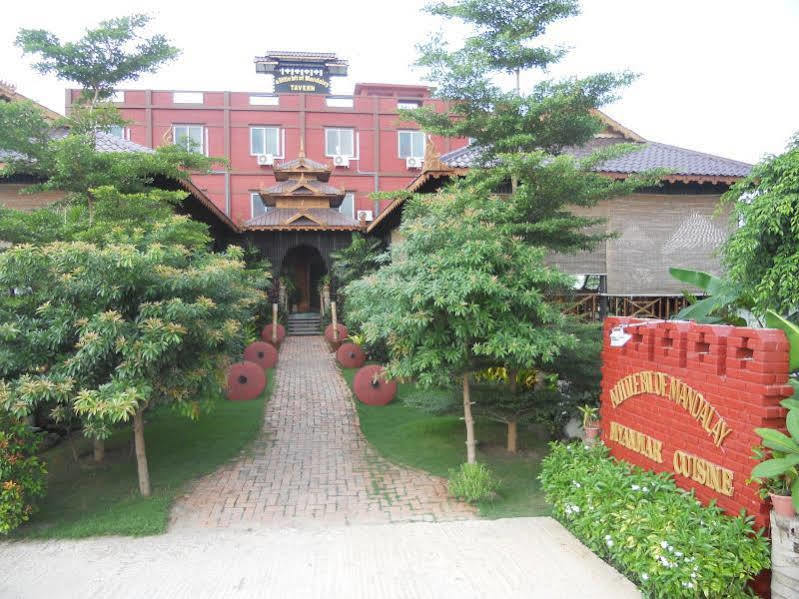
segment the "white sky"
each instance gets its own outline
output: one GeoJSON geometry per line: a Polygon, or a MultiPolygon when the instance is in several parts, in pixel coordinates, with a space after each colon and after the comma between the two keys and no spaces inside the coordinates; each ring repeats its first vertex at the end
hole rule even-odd
{"type": "MultiPolygon", "coordinates": [[[[551,72],[555,76],[582,75],[599,71],[630,69],[642,77],[623,93],[622,100],[604,109],[610,116],[646,138],[750,162],[758,161],[764,154],[782,152],[790,135],[799,129],[799,79],[795,62],[799,52],[799,0],[583,0],[583,15],[554,26],[548,37],[573,49],[567,58],[551,72]]],[[[130,84],[128,88],[252,91],[268,89],[267,76],[255,74],[252,58],[270,49],[331,51],[350,61],[350,78],[335,80],[334,93],[349,94],[355,82],[418,83],[421,75],[410,67],[416,56],[415,44],[445,23],[419,12],[425,0],[289,0],[201,2],[138,0],[134,3],[104,0],[5,2],[0,27],[0,78],[16,84],[18,91],[51,108],[63,112],[65,82],[38,76],[12,44],[18,28],[43,28],[57,33],[64,41],[78,38],[83,30],[105,18],[143,11],[156,16],[151,30],[165,33],[183,52],[180,58],[157,73],[130,84]]]]}

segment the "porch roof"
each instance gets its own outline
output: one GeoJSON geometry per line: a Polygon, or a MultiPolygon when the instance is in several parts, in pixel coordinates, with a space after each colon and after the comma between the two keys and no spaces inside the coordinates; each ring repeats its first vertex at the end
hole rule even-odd
{"type": "Polygon", "coordinates": [[[246,221],[243,226],[244,230],[338,230],[350,230],[354,231],[363,229],[365,225],[332,208],[274,208],[259,216],[246,221]]]}

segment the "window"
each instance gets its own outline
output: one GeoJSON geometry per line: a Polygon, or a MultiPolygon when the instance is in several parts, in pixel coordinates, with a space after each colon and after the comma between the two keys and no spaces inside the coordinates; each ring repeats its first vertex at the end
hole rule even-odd
{"type": "Polygon", "coordinates": [[[397,105],[398,109],[406,109],[410,110],[419,108],[422,104],[421,101],[411,100],[398,100],[397,105]]]}
{"type": "Polygon", "coordinates": [[[109,101],[113,103],[125,103],[125,92],[121,90],[115,90],[109,98],[109,101]]]}
{"type": "Polygon", "coordinates": [[[173,125],[173,140],[175,144],[185,148],[186,150],[201,153],[205,153],[205,128],[201,125],[173,125]]]}
{"type": "Polygon", "coordinates": [[[203,92],[173,92],[173,103],[203,104],[204,98],[203,92]]]}
{"type": "Polygon", "coordinates": [[[249,101],[250,105],[276,106],[279,105],[279,97],[272,95],[249,95],[249,101]]]}
{"type": "Polygon", "coordinates": [[[259,192],[250,192],[251,200],[251,217],[254,218],[262,215],[268,212],[269,208],[265,205],[261,196],[259,192]]]}
{"type": "Polygon", "coordinates": [[[281,146],[281,130],[277,127],[250,127],[250,154],[254,156],[256,155],[271,154],[278,157],[282,157],[281,146]]]}
{"type": "Polygon", "coordinates": [[[351,97],[326,97],[326,106],[330,107],[345,108],[354,108],[354,99],[351,97]]]}
{"type": "Polygon", "coordinates": [[[335,156],[340,155],[355,158],[354,129],[342,129],[330,128],[325,130],[325,156],[335,156]]]}
{"type": "Polygon", "coordinates": [[[354,196],[355,196],[354,192],[346,192],[344,199],[339,207],[339,212],[353,218],[355,213],[354,196]]]}
{"type": "Polygon", "coordinates": [[[126,128],[122,126],[118,125],[111,125],[106,131],[111,135],[117,137],[124,140],[128,138],[126,128]]]}
{"type": "Polygon", "coordinates": [[[420,131],[406,131],[398,131],[399,153],[399,158],[406,158],[412,157],[422,159],[424,158],[425,142],[424,132],[420,131]]]}

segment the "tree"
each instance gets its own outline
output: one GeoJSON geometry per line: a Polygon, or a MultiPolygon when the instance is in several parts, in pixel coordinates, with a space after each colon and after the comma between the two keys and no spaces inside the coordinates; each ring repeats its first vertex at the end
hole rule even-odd
{"type": "Polygon", "coordinates": [[[343,290],[350,282],[374,272],[388,259],[383,242],[379,239],[368,238],[358,233],[353,233],[351,243],[348,247],[333,253],[331,257],[332,261],[331,271],[336,288],[336,295],[338,314],[340,319],[351,327],[357,323],[350,319],[346,306],[346,294],[343,290]]]}
{"type": "Polygon", "coordinates": [[[799,271],[799,221],[796,217],[799,212],[799,134],[797,134],[783,154],[769,157],[754,167],[747,178],[735,184],[723,197],[723,201],[732,207],[732,220],[735,225],[722,251],[722,257],[730,278],[741,294],[750,298],[753,311],[761,317],[768,308],[782,314],[793,314],[799,307],[799,281],[796,276],[799,271]]]}
{"type": "Polygon", "coordinates": [[[85,98],[92,104],[109,98],[120,83],[137,80],[142,74],[155,72],[164,64],[177,58],[180,51],[169,44],[165,36],[160,34],[145,38],[139,33],[152,19],[141,13],[100,22],[97,28],[90,30],[78,41],[62,43],[55,34],[41,29],[20,29],[14,43],[26,54],[39,55],[39,60],[33,66],[35,70],[44,75],[54,74],[57,78],[78,83],[84,91],[85,98]]]}
{"type": "Polygon", "coordinates": [[[44,404],[58,422],[80,421],[87,436],[102,440],[116,423],[132,420],[141,494],[151,493],[143,431],[143,411],[157,404],[168,402],[194,418],[220,393],[226,361],[242,349],[245,337],[243,325],[252,319],[255,304],[262,302],[268,274],[246,269],[242,251],[233,247],[223,254],[212,254],[207,227],[174,212],[188,194],[152,188],[155,176],[184,180],[192,169],[208,169],[209,159],[172,145],[152,152],[100,152],[95,141],[100,132],[119,118],[112,106],[102,102],[117,84],[151,70],[176,53],[159,35],[140,42],[136,49],[128,46],[148,19],[136,16],[106,22],[76,43],[61,44],[52,33],[21,31],[18,40],[25,50],[44,56],[38,70],[83,84],[85,104],[69,116],[67,132],[53,136],[52,125],[30,104],[0,104],[0,122],[16,128],[13,132],[0,127],[0,148],[9,152],[3,172],[32,174],[43,181],[32,189],[56,189],[68,192],[64,205],[27,214],[0,209],[0,238],[17,244],[0,255],[0,287],[16,291],[0,296],[0,407],[21,416],[44,404]]]}
{"type": "Polygon", "coordinates": [[[456,376],[462,379],[469,462],[475,459],[469,374],[481,368],[502,366],[512,372],[528,368],[545,370],[561,352],[577,344],[551,296],[569,292],[573,278],[546,265],[547,254],[590,249],[608,236],[591,228],[602,221],[573,215],[572,207],[591,207],[601,200],[629,194],[643,184],[654,184],[654,176],[614,181],[591,172],[596,163],[630,148],[620,146],[579,160],[563,151],[587,143],[603,126],[592,110],[614,98],[618,90],[632,80],[632,75],[607,73],[563,81],[542,81],[527,91],[518,84],[513,92],[500,89],[493,76],[532,68],[543,69],[560,59],[564,51],[535,45],[549,24],[578,12],[574,0],[461,0],[452,4],[435,3],[428,12],[467,23],[473,31],[460,48],[450,49],[440,35],[422,46],[418,64],[426,68],[440,98],[448,101],[449,108],[441,113],[425,108],[402,112],[403,117],[418,122],[426,131],[452,137],[470,137],[480,150],[480,166],[429,200],[413,200],[405,211],[401,230],[406,240],[392,251],[392,261],[375,275],[346,287],[350,304],[357,304],[367,337],[386,336],[393,355],[389,370],[397,376],[416,377],[423,384],[456,376]]]}
{"type": "MultiPolygon", "coordinates": [[[[406,207],[405,220],[401,228],[405,241],[391,247],[391,263],[371,275],[352,283],[346,288],[350,309],[363,324],[363,332],[368,340],[386,338],[391,352],[390,376],[414,379],[423,386],[452,384],[454,377],[461,380],[467,435],[467,458],[469,463],[476,462],[475,441],[470,391],[470,373],[498,363],[519,364],[542,364],[551,360],[560,349],[574,343],[573,337],[559,330],[564,318],[555,305],[546,300],[547,295],[566,290],[571,284],[571,278],[544,264],[544,250],[524,243],[518,238],[498,234],[489,210],[475,208],[474,197],[467,187],[457,187],[452,197],[416,198],[406,207]]],[[[492,206],[503,202],[486,195],[485,203],[492,206]]]]}
{"type": "Polygon", "coordinates": [[[0,331],[5,342],[0,350],[0,407],[20,417],[43,405],[51,405],[53,418],[63,421],[75,415],[82,419],[86,436],[104,439],[116,423],[133,421],[141,494],[151,494],[143,432],[143,412],[158,403],[170,403],[190,417],[197,417],[220,394],[227,357],[241,353],[245,340],[243,324],[252,319],[255,306],[263,297],[268,277],[265,272],[257,279],[245,267],[242,249],[235,247],[220,255],[207,251],[210,240],[205,226],[173,213],[172,204],[186,194],[156,190],[141,194],[122,194],[112,187],[97,188],[97,219],[90,226],[85,217],[65,224],[58,241],[41,244],[18,244],[0,254],[0,287],[18,290],[12,295],[0,295],[0,331]]]}

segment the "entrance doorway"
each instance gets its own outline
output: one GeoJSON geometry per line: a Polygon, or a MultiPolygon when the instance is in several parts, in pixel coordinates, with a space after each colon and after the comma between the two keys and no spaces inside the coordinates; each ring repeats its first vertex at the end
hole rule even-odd
{"type": "Polygon", "coordinates": [[[327,271],[323,258],[316,248],[306,245],[300,245],[289,250],[283,260],[281,267],[281,276],[288,284],[288,298],[289,310],[293,312],[320,312],[319,284],[327,271]]]}

